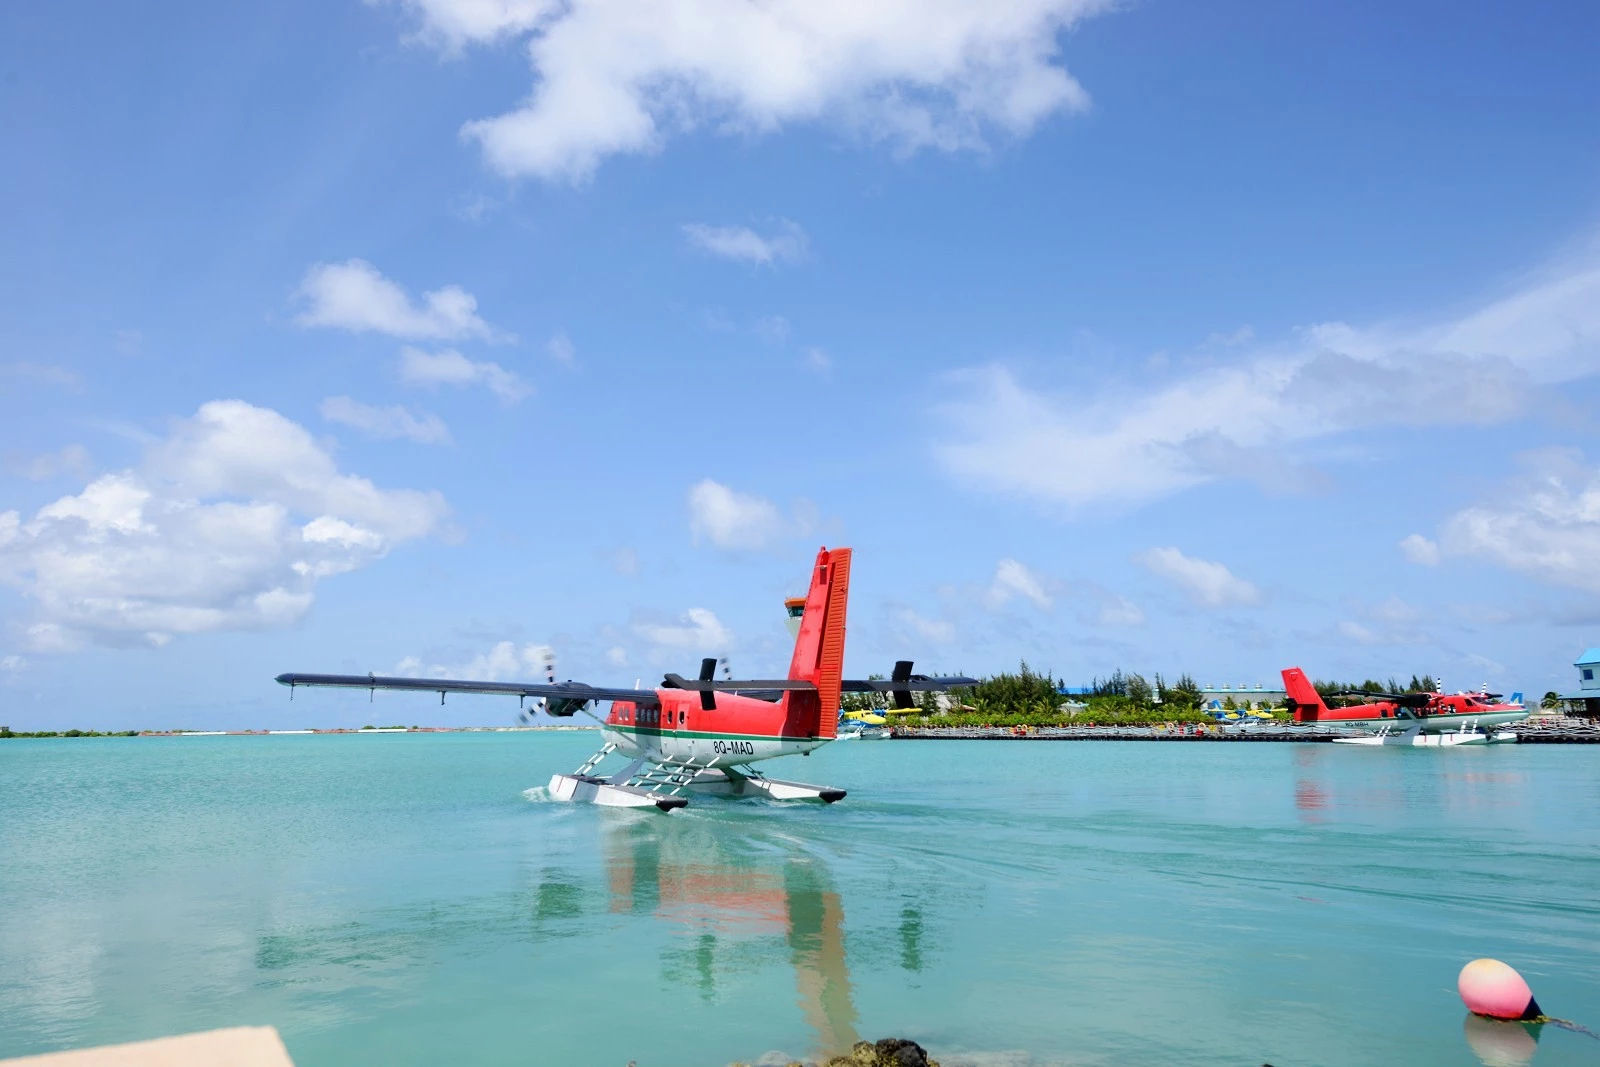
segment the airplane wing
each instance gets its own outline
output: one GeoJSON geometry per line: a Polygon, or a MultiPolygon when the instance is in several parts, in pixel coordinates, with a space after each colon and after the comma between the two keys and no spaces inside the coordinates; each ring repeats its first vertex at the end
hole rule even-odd
{"type": "MultiPolygon", "coordinates": [[[[714,692],[730,692],[776,702],[785,691],[814,691],[817,687],[809,681],[790,679],[713,679],[716,659],[705,659],[698,679],[690,679],[678,674],[666,674],[662,686],[701,692],[703,700],[710,701],[714,692]]],[[[841,692],[874,692],[892,694],[896,707],[904,709],[913,707],[911,692],[940,691],[979,684],[976,679],[962,676],[935,677],[911,674],[912,661],[897,661],[890,677],[885,679],[841,679],[841,692]]]]}
{"type": "Polygon", "coordinates": [[[934,677],[917,675],[903,680],[884,679],[862,680],[842,680],[840,689],[845,692],[879,692],[890,693],[898,691],[942,691],[954,688],[977,686],[978,679],[962,676],[934,677]]]}
{"type": "Polygon", "coordinates": [[[369,675],[328,675],[290,672],[278,675],[276,681],[293,689],[298,686],[438,692],[443,703],[444,694],[451,692],[545,698],[549,714],[561,717],[572,716],[590,701],[629,701],[644,707],[660,707],[659,697],[654,690],[598,687],[579,682],[533,683],[392,677],[369,675]]]}

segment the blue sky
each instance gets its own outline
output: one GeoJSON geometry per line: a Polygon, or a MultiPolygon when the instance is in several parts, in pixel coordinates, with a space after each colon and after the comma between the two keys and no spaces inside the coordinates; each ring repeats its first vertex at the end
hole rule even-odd
{"type": "Polygon", "coordinates": [[[910,655],[923,667],[987,673],[1026,660],[1078,682],[1117,668],[1253,685],[1296,663],[1320,678],[1434,672],[1454,688],[1567,689],[1574,655],[1600,640],[1600,78],[1595,5],[1108,3],[1091,0],[877,5],[398,0],[235,8],[173,3],[154,11],[65,3],[0,11],[0,204],[0,687],[11,726],[240,727],[509,720],[499,703],[285,694],[269,680],[285,669],[536,676],[547,645],[562,675],[617,684],[727,654],[737,673],[768,674],[786,660],[780,598],[800,589],[819,543],[857,548],[848,668],[863,674],[910,655]]]}

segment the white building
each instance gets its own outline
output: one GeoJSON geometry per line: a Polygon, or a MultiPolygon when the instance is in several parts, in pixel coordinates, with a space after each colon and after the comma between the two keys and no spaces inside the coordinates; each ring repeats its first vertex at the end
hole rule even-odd
{"type": "Polygon", "coordinates": [[[1237,686],[1225,685],[1206,685],[1201,688],[1201,708],[1207,709],[1226,707],[1229,701],[1237,708],[1272,707],[1282,705],[1288,696],[1283,689],[1276,687],[1268,688],[1261,684],[1250,685],[1241,684],[1237,686]]]}

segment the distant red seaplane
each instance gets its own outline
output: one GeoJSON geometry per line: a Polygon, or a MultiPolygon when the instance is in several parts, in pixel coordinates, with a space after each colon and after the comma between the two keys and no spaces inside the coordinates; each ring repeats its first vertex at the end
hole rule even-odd
{"type": "Polygon", "coordinates": [[[977,684],[973,678],[913,676],[911,661],[898,661],[888,680],[842,680],[851,548],[822,549],[817,555],[787,678],[764,680],[715,680],[716,658],[704,659],[697,680],[669,673],[657,689],[601,688],[578,682],[517,683],[347,675],[284,673],[275,680],[284,685],[439,692],[494,694],[541,698],[548,714],[567,718],[583,711],[601,723],[603,745],[572,774],[554,774],[548,787],[554,798],[620,807],[655,807],[665,812],[687,805],[683,793],[838,801],[846,790],[767,778],[749,765],[763,760],[809,752],[836,738],[841,692],[891,693],[898,707],[912,707],[911,693],[977,684]],[[630,762],[611,774],[595,774],[598,764],[614,753],[630,762]],[[587,709],[598,702],[611,702],[610,714],[601,721],[587,709]]]}
{"type": "Polygon", "coordinates": [[[1335,739],[1350,744],[1450,747],[1459,745],[1516,742],[1515,733],[1497,730],[1493,728],[1528,718],[1528,711],[1519,703],[1496,703],[1499,694],[1447,694],[1435,692],[1390,693],[1361,690],[1344,691],[1333,695],[1369,698],[1370,702],[1330,709],[1300,667],[1282,670],[1288,706],[1296,722],[1356,727],[1370,732],[1371,736],[1335,739]]]}

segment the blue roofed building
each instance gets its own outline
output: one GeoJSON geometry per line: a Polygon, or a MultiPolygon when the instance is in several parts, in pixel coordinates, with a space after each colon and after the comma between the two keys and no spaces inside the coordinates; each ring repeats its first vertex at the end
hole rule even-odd
{"type": "Polygon", "coordinates": [[[1600,719],[1600,647],[1591,647],[1573,663],[1579,673],[1579,684],[1577,689],[1569,692],[1558,694],[1567,707],[1569,714],[1583,717],[1600,719]]]}

